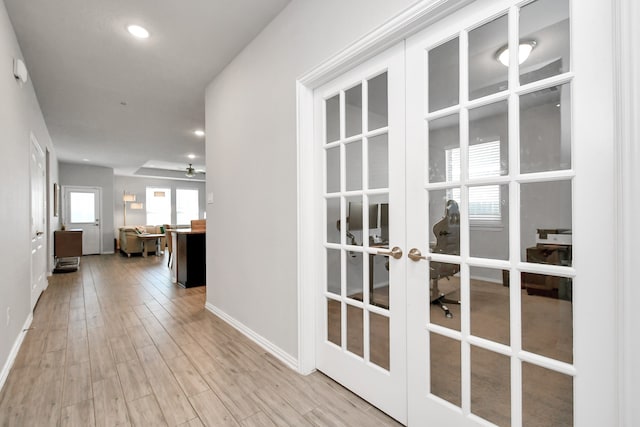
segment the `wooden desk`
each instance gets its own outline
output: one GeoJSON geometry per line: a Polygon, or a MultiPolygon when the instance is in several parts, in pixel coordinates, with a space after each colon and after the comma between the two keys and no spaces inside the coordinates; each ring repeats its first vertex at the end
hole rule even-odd
{"type": "Polygon", "coordinates": [[[171,275],[179,285],[186,288],[206,285],[206,230],[178,229],[172,231],[173,248],[175,261],[171,269],[175,268],[175,275],[171,275]]]}
{"type": "Polygon", "coordinates": [[[140,239],[142,245],[142,249],[143,257],[147,257],[148,255],[147,244],[146,246],[145,241],[150,240],[155,240],[156,248],[156,256],[160,256],[160,242],[161,238],[166,236],[162,233],[155,234],[140,234],[136,236],[140,239]]]}

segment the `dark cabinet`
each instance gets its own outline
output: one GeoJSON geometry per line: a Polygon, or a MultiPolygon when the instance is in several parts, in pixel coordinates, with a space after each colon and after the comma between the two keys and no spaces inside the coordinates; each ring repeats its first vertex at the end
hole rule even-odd
{"type": "MultiPolygon", "coordinates": [[[[563,299],[571,300],[571,279],[561,277],[530,273],[522,273],[522,282],[523,288],[526,288],[528,294],[533,295],[540,295],[563,299]]],[[[571,245],[553,245],[539,244],[534,247],[527,248],[526,252],[527,262],[558,265],[570,266],[572,258],[571,249],[571,245]]]]}
{"type": "Polygon", "coordinates": [[[178,232],[177,234],[177,281],[180,286],[187,287],[202,286],[206,284],[206,272],[205,233],[192,233],[188,232],[184,233],[178,232]]]}
{"type": "Polygon", "coordinates": [[[54,232],[54,256],[57,258],[80,257],[82,256],[82,230],[58,230],[54,232]]]}

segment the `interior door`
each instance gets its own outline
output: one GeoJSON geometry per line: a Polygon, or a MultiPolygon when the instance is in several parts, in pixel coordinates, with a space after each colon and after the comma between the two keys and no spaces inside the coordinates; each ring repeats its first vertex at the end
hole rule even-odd
{"type": "Polygon", "coordinates": [[[79,229],[83,230],[83,236],[82,240],[83,248],[83,255],[97,254],[101,253],[101,223],[100,219],[101,205],[101,189],[94,187],[69,187],[65,186],[64,190],[65,200],[65,225],[67,229],[79,229]]]}
{"type": "Polygon", "coordinates": [[[31,198],[31,278],[30,294],[31,310],[35,307],[39,297],[46,287],[46,265],[45,202],[45,183],[46,177],[45,156],[43,151],[34,136],[31,134],[30,155],[30,176],[31,198]]]}
{"type": "Polygon", "coordinates": [[[614,283],[614,257],[601,249],[615,247],[610,237],[596,233],[614,218],[612,124],[608,51],[609,5],[571,7],[570,0],[537,0],[532,2],[478,1],[407,40],[407,245],[413,256],[407,267],[408,405],[410,423],[437,425],[475,425],[489,422],[499,425],[611,425],[615,419],[615,299],[605,283],[614,283]],[[603,34],[603,46],[588,46],[603,34]],[[594,34],[593,22],[602,33],[594,34]]]}
{"type": "Polygon", "coordinates": [[[316,115],[316,146],[318,157],[323,159],[318,188],[324,219],[321,230],[323,270],[322,286],[318,295],[316,361],[319,369],[400,421],[406,422],[405,277],[402,249],[404,245],[404,88],[404,48],[401,44],[316,90],[314,97],[316,115]]]}

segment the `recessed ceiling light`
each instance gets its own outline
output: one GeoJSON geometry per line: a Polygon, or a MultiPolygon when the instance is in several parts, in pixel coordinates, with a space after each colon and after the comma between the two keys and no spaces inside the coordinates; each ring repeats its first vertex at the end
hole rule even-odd
{"type": "Polygon", "coordinates": [[[194,154],[190,154],[189,153],[188,158],[193,159],[195,159],[196,156],[194,154]]]}
{"type": "Polygon", "coordinates": [[[196,136],[201,137],[205,136],[205,132],[203,131],[204,130],[198,129],[194,131],[194,133],[196,136]]]}
{"type": "Polygon", "coordinates": [[[90,160],[86,158],[81,159],[86,162],[87,162],[90,160]]]}
{"type": "Polygon", "coordinates": [[[128,25],[127,28],[128,32],[136,38],[145,39],[149,37],[149,31],[143,27],[142,27],[138,25],[128,25]]]}

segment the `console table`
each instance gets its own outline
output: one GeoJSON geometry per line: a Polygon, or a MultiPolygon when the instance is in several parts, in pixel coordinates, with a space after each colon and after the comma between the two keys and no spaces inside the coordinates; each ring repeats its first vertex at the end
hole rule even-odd
{"type": "Polygon", "coordinates": [[[160,256],[160,244],[161,238],[165,237],[165,233],[159,233],[155,234],[141,234],[137,235],[138,239],[141,241],[143,253],[143,257],[148,257],[148,250],[145,241],[150,240],[155,240],[156,252],[156,256],[160,256]]]}
{"type": "Polygon", "coordinates": [[[206,230],[182,229],[171,230],[174,256],[176,261],[172,266],[172,279],[184,288],[199,286],[206,285],[206,250],[205,246],[206,234],[206,230]]]}

